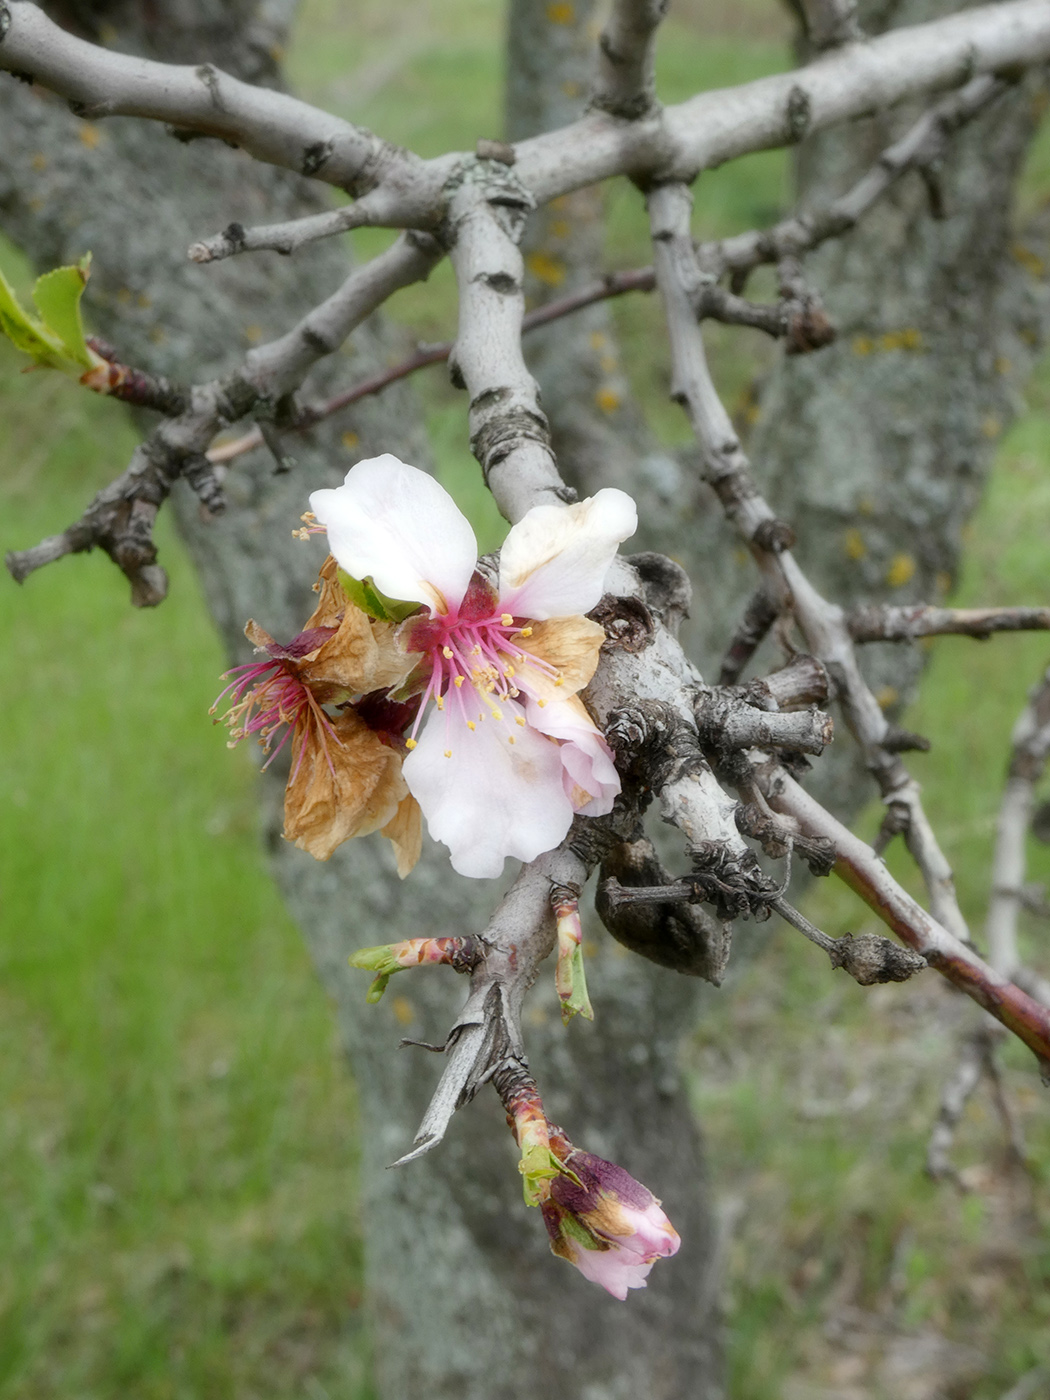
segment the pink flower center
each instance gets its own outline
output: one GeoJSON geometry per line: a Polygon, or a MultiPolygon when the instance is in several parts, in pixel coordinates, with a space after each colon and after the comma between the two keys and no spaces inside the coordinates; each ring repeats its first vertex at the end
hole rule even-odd
{"type": "Polygon", "coordinates": [[[246,738],[255,736],[268,756],[264,770],[282,750],[299,721],[311,710],[319,723],[321,741],[327,755],[325,733],[334,737],[330,722],[306,686],[287,668],[281,659],[238,666],[225,673],[224,678],[234,678],[212,705],[209,713],[214,713],[225,696],[230,696],[230,707],[222,720],[230,729],[229,747],[233,747],[246,738]],[[277,747],[270,752],[274,736],[283,727],[287,728],[277,747]]]}
{"type": "MultiPolygon", "coordinates": [[[[472,733],[486,717],[498,722],[506,720],[499,704],[516,701],[522,692],[518,683],[527,667],[558,683],[558,671],[540,657],[521,649],[520,640],[529,637],[533,630],[526,619],[519,619],[499,610],[497,597],[488,583],[476,572],[460,606],[446,615],[421,617],[409,627],[406,648],[425,654],[429,662],[429,678],[406,747],[416,747],[416,735],[431,699],[445,713],[448,724],[456,723],[472,733]]],[[[513,717],[517,726],[525,726],[525,718],[516,712],[513,717]]]]}

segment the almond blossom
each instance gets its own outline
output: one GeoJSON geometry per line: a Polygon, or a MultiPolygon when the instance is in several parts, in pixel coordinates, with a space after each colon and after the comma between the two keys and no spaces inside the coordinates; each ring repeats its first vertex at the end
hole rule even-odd
{"type": "Polygon", "coordinates": [[[398,630],[397,642],[413,663],[418,710],[405,742],[404,781],[421,808],[432,836],[448,847],[457,872],[479,878],[499,876],[506,856],[528,861],[561,843],[576,812],[597,816],[610,811],[620,786],[610,750],[577,695],[595,671],[604,630],[583,615],[598,603],[616,548],[637,528],[634,502],[623,492],[610,488],[572,506],[537,506],[509,531],[493,578],[479,566],[474,532],[447,492],[427,474],[387,454],[353,466],[341,487],[312,492],[310,506],[341,569],[389,598],[421,606],[398,630]]]}
{"type": "Polygon", "coordinates": [[[646,1287],[647,1276],[658,1259],[675,1255],[682,1240],[662,1209],[658,1199],[622,1167],[573,1146],[555,1129],[551,1129],[551,1146],[564,1170],[551,1181],[550,1195],[541,1208],[551,1241],[552,1252],[573,1264],[586,1278],[601,1285],[616,1298],[624,1301],[629,1290],[646,1287]]]}

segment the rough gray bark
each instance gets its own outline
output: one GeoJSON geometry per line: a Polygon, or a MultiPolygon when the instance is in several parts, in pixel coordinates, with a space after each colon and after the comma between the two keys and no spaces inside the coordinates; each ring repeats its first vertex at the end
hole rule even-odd
{"type": "MultiPolygon", "coordinates": [[[[543,1389],[601,1400],[719,1395],[712,1237],[698,1147],[675,1060],[679,1029],[691,1021],[692,986],[674,974],[636,975],[635,960],[604,938],[594,961],[596,1025],[562,1029],[552,985],[543,1010],[551,1033],[537,1036],[534,1064],[550,1112],[581,1146],[620,1162],[659,1194],[686,1241],[677,1259],[624,1307],[550,1255],[541,1218],[522,1204],[515,1151],[494,1095],[483,1095],[455,1123],[440,1151],[396,1173],[385,1168],[408,1147],[442,1065],[420,1050],[395,1050],[398,1033],[440,1042],[465,990],[448,970],[423,971],[373,1009],[364,1004],[365,977],[345,965],[353,947],[404,937],[463,933],[482,926],[493,901],[490,886],[454,875],[443,852],[431,845],[408,883],[399,884],[383,842],[350,842],[325,866],[280,840],[280,776],[267,794],[267,833],[277,878],[333,997],[360,1089],[366,1269],[378,1386],[384,1400],[520,1400],[543,1389]]],[[[43,269],[95,250],[88,316],[128,360],[174,376],[204,378],[231,367],[231,326],[244,334],[243,346],[273,336],[336,287],[347,269],[342,251],[329,242],[302,251],[291,261],[266,253],[200,268],[185,258],[194,239],[235,219],[250,226],[325,208],[315,186],[208,140],[183,145],[147,123],[118,119],[87,129],[58,99],[3,77],[0,89],[0,222],[43,269]]],[[[296,471],[280,477],[261,450],[238,464],[226,479],[227,513],[205,527],[189,490],[175,493],[180,522],[231,655],[246,660],[242,623],[252,615],[278,636],[295,634],[313,604],[309,587],[324,551],[291,540],[291,531],[313,487],[336,484],[353,459],[386,450],[425,465],[425,449],[407,391],[397,388],[295,443],[296,471]],[[360,438],[351,451],[340,440],[347,428],[360,438]]],[[[180,11],[84,4],[54,14],[92,38],[100,21],[120,27],[122,45],[153,56],[199,62],[206,57],[255,82],[276,76],[261,59],[250,8],[200,2],[180,11]]],[[[372,326],[318,375],[321,386],[347,383],[382,363],[383,332],[372,326]]]]}
{"type": "MultiPolygon", "coordinates": [[[[964,525],[976,508],[999,441],[1019,407],[1020,391],[1045,341],[1048,311],[1046,288],[1029,271],[1035,260],[1016,257],[1017,241],[1045,243],[1045,228],[1031,227],[1026,238],[1015,227],[1014,195],[1021,167],[1037,121],[1044,74],[1033,72],[954,137],[937,177],[946,217],[931,218],[931,194],[919,175],[907,175],[850,234],[830,242],[807,260],[807,274],[822,291],[839,339],[817,355],[782,358],[763,392],[750,454],[777,510],[797,528],[799,561],[824,594],[846,605],[855,600],[942,601],[955,582],[964,525]]],[[[804,206],[823,206],[845,190],[916,117],[920,108],[910,105],[804,141],[799,153],[799,187],[804,206]]],[[[923,665],[920,648],[864,647],[865,670],[874,688],[906,698],[923,665]]],[[[858,16],[867,34],[939,17],[959,7],[943,0],[862,3],[858,16]]]]}

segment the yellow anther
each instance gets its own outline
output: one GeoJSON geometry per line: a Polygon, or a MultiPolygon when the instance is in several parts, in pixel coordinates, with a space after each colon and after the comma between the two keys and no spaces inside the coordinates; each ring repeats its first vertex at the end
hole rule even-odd
{"type": "Polygon", "coordinates": [[[508,744],[515,744],[516,741],[514,736],[508,736],[508,744]]]}
{"type": "Polygon", "coordinates": [[[525,717],[520,716],[516,716],[516,724],[521,727],[525,727],[526,723],[525,717]]]}
{"type": "Polygon", "coordinates": [[[417,741],[411,738],[406,740],[406,748],[410,750],[414,750],[417,746],[417,741]]]}
{"type": "Polygon", "coordinates": [[[451,758],[453,752],[449,749],[444,751],[444,756],[447,758],[451,758]]]}
{"type": "Polygon", "coordinates": [[[554,686],[559,687],[564,684],[564,679],[562,676],[558,675],[554,681],[554,686]]]}
{"type": "Polygon", "coordinates": [[[476,726],[475,722],[471,721],[467,721],[467,725],[468,729],[472,731],[476,731],[476,726]]]}
{"type": "Polygon", "coordinates": [[[473,655],[481,655],[481,649],[480,645],[476,645],[472,648],[471,653],[473,655]]]}
{"type": "Polygon", "coordinates": [[[442,649],[444,657],[451,660],[454,654],[451,648],[446,645],[442,649]]]}
{"type": "Polygon", "coordinates": [[[454,677],[454,683],[457,689],[462,687],[465,679],[463,675],[458,675],[454,677]]]}
{"type": "Polygon", "coordinates": [[[502,711],[494,707],[491,712],[494,719],[498,720],[502,720],[503,716],[502,711]]]}
{"type": "Polygon", "coordinates": [[[507,678],[511,678],[515,673],[515,669],[513,665],[507,664],[504,669],[504,673],[507,678]]]}
{"type": "Polygon", "coordinates": [[[538,706],[542,708],[546,706],[547,702],[545,699],[539,699],[537,702],[538,706]]]}
{"type": "Polygon", "coordinates": [[[533,629],[530,625],[521,629],[519,635],[523,637],[530,637],[533,633],[533,629]]]}
{"type": "Polygon", "coordinates": [[[510,689],[509,693],[512,698],[517,698],[520,694],[520,690],[516,687],[512,686],[510,689]]]}
{"type": "Polygon", "coordinates": [[[513,623],[513,616],[507,613],[503,613],[501,616],[501,624],[505,627],[510,627],[513,623]]]}
{"type": "Polygon", "coordinates": [[[313,523],[316,519],[315,513],[311,511],[307,511],[301,514],[300,519],[307,524],[313,523]]]}
{"type": "Polygon", "coordinates": [[[443,710],[445,707],[445,702],[444,697],[440,696],[436,696],[436,702],[438,710],[443,710]]]}

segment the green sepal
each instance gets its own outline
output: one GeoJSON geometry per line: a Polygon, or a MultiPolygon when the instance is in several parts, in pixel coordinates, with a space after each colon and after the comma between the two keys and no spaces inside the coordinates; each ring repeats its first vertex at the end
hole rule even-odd
{"type": "Polygon", "coordinates": [[[539,1142],[523,1151],[518,1166],[523,1178],[523,1191],[525,1203],[530,1206],[538,1206],[545,1197],[540,1188],[540,1182],[565,1175],[582,1188],[583,1184],[575,1173],[569,1168],[547,1147],[539,1142]]]}
{"type": "Polygon", "coordinates": [[[379,973],[372,982],[366,994],[366,1004],[376,1004],[381,1000],[390,979],[393,973],[379,973]]]}
{"type": "Polygon", "coordinates": [[[594,1011],[588,995],[584,965],[582,945],[576,943],[569,961],[569,979],[570,985],[569,996],[560,1002],[563,1024],[567,1025],[574,1015],[580,1014],[587,1021],[594,1021],[594,1011]]]}
{"type": "Polygon", "coordinates": [[[336,573],[346,596],[359,608],[372,618],[379,621],[401,622],[420,609],[418,602],[409,602],[390,599],[376,589],[370,575],[361,581],[353,578],[339,566],[336,573]]]}
{"type": "Polygon", "coordinates": [[[562,1235],[573,1239],[585,1249],[589,1251],[604,1251],[610,1247],[608,1243],[599,1239],[578,1217],[565,1210],[560,1217],[558,1223],[562,1235]]]}
{"type": "Polygon", "coordinates": [[[86,345],[80,313],[80,300],[90,271],[90,253],[77,264],[55,269],[39,278],[33,288],[33,299],[40,313],[38,318],[21,305],[6,278],[0,272],[0,328],[20,351],[28,355],[40,366],[58,369],[79,375],[99,362],[86,345]]]}

